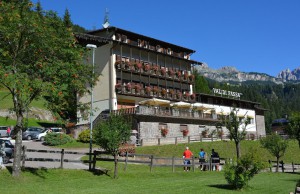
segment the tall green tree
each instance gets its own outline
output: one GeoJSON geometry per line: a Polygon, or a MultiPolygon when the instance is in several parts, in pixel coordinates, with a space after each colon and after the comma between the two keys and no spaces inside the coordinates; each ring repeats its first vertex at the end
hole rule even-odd
{"type": "Polygon", "coordinates": [[[115,163],[114,172],[114,178],[116,178],[118,173],[118,167],[117,169],[118,163],[118,154],[120,145],[127,142],[129,140],[131,131],[131,126],[126,118],[121,115],[117,115],[111,114],[108,120],[102,122],[97,126],[95,128],[93,132],[94,138],[95,143],[110,153],[114,158],[114,165],[115,163]]]}
{"type": "Polygon", "coordinates": [[[29,106],[32,101],[46,96],[48,100],[47,106],[57,113],[57,118],[63,115],[62,108],[70,103],[66,99],[66,95],[69,95],[71,91],[78,94],[83,94],[87,92],[86,83],[92,83],[94,76],[92,76],[92,66],[83,64],[82,59],[85,52],[83,48],[76,44],[76,41],[70,28],[66,28],[62,20],[53,12],[42,12],[41,7],[35,8],[34,4],[28,0],[14,0],[10,1],[0,1],[0,84],[9,91],[12,96],[13,108],[17,118],[16,126],[14,128],[16,135],[16,140],[13,167],[13,176],[19,176],[21,172],[20,164],[21,160],[22,134],[22,130],[24,127],[24,115],[29,106]]]}
{"type": "Polygon", "coordinates": [[[283,137],[279,136],[281,135],[275,134],[274,133],[266,137],[261,139],[260,141],[261,145],[269,151],[272,155],[276,157],[276,164],[277,162],[276,168],[276,172],[278,172],[279,164],[279,160],[285,153],[288,146],[288,141],[281,138],[283,137]]]}
{"type": "Polygon", "coordinates": [[[237,108],[233,108],[228,116],[229,117],[223,117],[223,122],[222,120],[223,125],[227,128],[229,132],[230,140],[234,140],[236,148],[236,151],[237,159],[239,159],[241,154],[240,151],[240,142],[245,139],[246,133],[246,128],[249,123],[250,123],[250,119],[249,118],[245,116],[243,117],[239,117],[237,116],[238,110],[237,108]]]}
{"type": "Polygon", "coordinates": [[[289,123],[287,129],[286,127],[287,132],[291,138],[297,139],[298,143],[300,149],[300,112],[293,112],[291,116],[289,118],[289,123]]]}
{"type": "Polygon", "coordinates": [[[200,93],[210,94],[211,91],[209,87],[208,82],[204,77],[205,76],[201,76],[197,71],[196,69],[193,73],[195,77],[195,92],[200,93]]]}

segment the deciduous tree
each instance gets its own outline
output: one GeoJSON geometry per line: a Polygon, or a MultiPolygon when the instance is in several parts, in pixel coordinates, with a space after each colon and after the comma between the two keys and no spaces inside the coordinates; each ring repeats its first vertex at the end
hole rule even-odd
{"type": "Polygon", "coordinates": [[[13,166],[13,175],[18,176],[21,172],[20,168],[22,139],[22,130],[24,126],[24,114],[31,102],[40,98],[46,96],[49,102],[47,106],[57,113],[57,118],[65,114],[63,107],[68,106],[69,102],[66,101],[68,95],[82,94],[87,91],[86,84],[93,82],[92,70],[91,66],[82,63],[82,59],[84,54],[84,49],[77,45],[71,29],[66,27],[61,19],[53,12],[43,12],[40,4],[37,9],[32,2],[28,0],[13,0],[9,1],[0,1],[0,84],[4,86],[12,95],[13,109],[17,118],[17,122],[14,130],[16,133],[16,143],[15,156],[13,166]]]}
{"type": "Polygon", "coordinates": [[[224,117],[223,120],[223,125],[228,129],[230,138],[232,140],[234,140],[236,148],[237,159],[241,158],[240,157],[240,142],[245,139],[246,133],[246,128],[250,121],[246,116],[242,117],[239,117],[237,116],[238,110],[237,108],[233,108],[230,113],[228,117],[224,117]]]}
{"type": "Polygon", "coordinates": [[[268,150],[272,155],[276,157],[276,161],[277,165],[276,168],[276,172],[278,172],[279,164],[279,159],[284,155],[286,150],[288,146],[288,144],[287,140],[282,139],[281,135],[275,134],[274,133],[266,137],[261,139],[260,141],[262,146],[268,150]]]}
{"type": "Polygon", "coordinates": [[[115,166],[114,173],[114,178],[118,177],[117,176],[117,173],[118,155],[120,145],[127,142],[130,138],[131,126],[126,119],[126,118],[121,115],[117,115],[111,114],[111,115],[108,120],[102,122],[97,126],[95,127],[93,135],[94,135],[94,139],[95,143],[110,153],[114,156],[114,162],[115,166]]]}
{"type": "Polygon", "coordinates": [[[286,127],[287,132],[291,138],[297,139],[298,143],[300,149],[300,112],[293,112],[289,119],[289,123],[287,129],[286,127]]]}

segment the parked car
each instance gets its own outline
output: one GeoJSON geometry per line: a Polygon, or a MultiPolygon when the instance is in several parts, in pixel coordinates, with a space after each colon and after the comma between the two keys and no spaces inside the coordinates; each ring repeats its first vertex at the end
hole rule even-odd
{"type": "Polygon", "coordinates": [[[7,135],[7,130],[8,126],[0,126],[0,137],[6,137],[7,135]]]}
{"type": "Polygon", "coordinates": [[[43,130],[43,128],[37,127],[28,127],[22,134],[22,139],[32,140],[33,139],[37,139],[37,135],[41,133],[43,130]]]}
{"type": "Polygon", "coordinates": [[[58,128],[52,127],[54,128],[48,128],[44,129],[41,133],[37,135],[37,140],[44,141],[45,136],[49,133],[63,133],[63,129],[62,128],[58,128]]]}
{"type": "Polygon", "coordinates": [[[3,162],[4,164],[8,163],[11,158],[13,158],[14,150],[14,146],[9,139],[0,139],[0,144],[2,145],[4,141],[5,148],[4,149],[6,155],[3,158],[3,162]]]}

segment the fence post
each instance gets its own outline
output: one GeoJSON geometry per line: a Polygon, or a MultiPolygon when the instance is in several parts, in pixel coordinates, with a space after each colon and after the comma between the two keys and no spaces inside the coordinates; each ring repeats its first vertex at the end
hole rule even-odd
{"type": "Polygon", "coordinates": [[[209,162],[210,160],[210,165],[209,166],[211,172],[212,170],[212,158],[210,156],[209,162]]]}
{"type": "Polygon", "coordinates": [[[211,142],[213,142],[213,135],[211,135],[211,142]]]}
{"type": "Polygon", "coordinates": [[[150,157],[151,161],[150,166],[150,172],[152,172],[153,164],[153,157],[155,156],[151,155],[150,157]]]}
{"type": "Polygon", "coordinates": [[[60,168],[63,169],[64,155],[64,149],[62,149],[61,154],[61,163],[60,168]]]}
{"type": "Polygon", "coordinates": [[[160,145],[160,138],[158,138],[158,145],[160,145]]]}
{"type": "Polygon", "coordinates": [[[272,172],[272,165],[271,160],[268,160],[270,168],[270,172],[272,172]]]}
{"type": "Polygon", "coordinates": [[[21,155],[22,163],[22,167],[25,167],[26,153],[25,155],[27,148],[24,144],[22,147],[22,157],[21,155]]]}
{"type": "Polygon", "coordinates": [[[192,169],[194,173],[195,171],[195,158],[196,157],[192,156],[192,169]]]}
{"type": "Polygon", "coordinates": [[[294,163],[292,161],[292,168],[294,174],[294,163]]]}
{"type": "Polygon", "coordinates": [[[140,145],[143,146],[143,139],[140,140],[140,145]]]}
{"type": "Polygon", "coordinates": [[[284,171],[284,162],[283,161],[279,162],[281,163],[282,171],[283,173],[284,171]]]}
{"type": "Polygon", "coordinates": [[[125,163],[124,170],[125,172],[127,170],[128,156],[128,152],[126,151],[125,163]]]}
{"type": "Polygon", "coordinates": [[[175,172],[175,157],[173,155],[172,160],[172,172],[175,172]]]}
{"type": "Polygon", "coordinates": [[[190,142],[190,136],[188,136],[188,145],[190,142]]]}
{"type": "MultiPolygon", "coordinates": [[[[97,158],[97,152],[98,151],[94,150],[93,155],[93,159],[92,170],[95,171],[96,165],[96,160],[97,162],[96,156],[97,158]]],[[[91,162],[91,161],[90,160],[90,162],[91,162]]]]}
{"type": "Polygon", "coordinates": [[[179,144],[178,143],[178,140],[176,136],[175,138],[175,145],[179,144]]]}
{"type": "Polygon", "coordinates": [[[202,135],[200,133],[200,142],[202,142],[202,135]]]}

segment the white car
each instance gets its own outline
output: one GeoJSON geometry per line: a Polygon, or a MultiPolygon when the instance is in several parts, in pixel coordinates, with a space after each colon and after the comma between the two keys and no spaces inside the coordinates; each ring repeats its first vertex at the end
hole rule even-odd
{"type": "Polygon", "coordinates": [[[44,141],[44,139],[48,132],[49,133],[53,133],[51,132],[56,133],[63,133],[63,132],[62,128],[47,128],[45,129],[41,132],[41,133],[37,135],[37,140],[44,141]]]}

